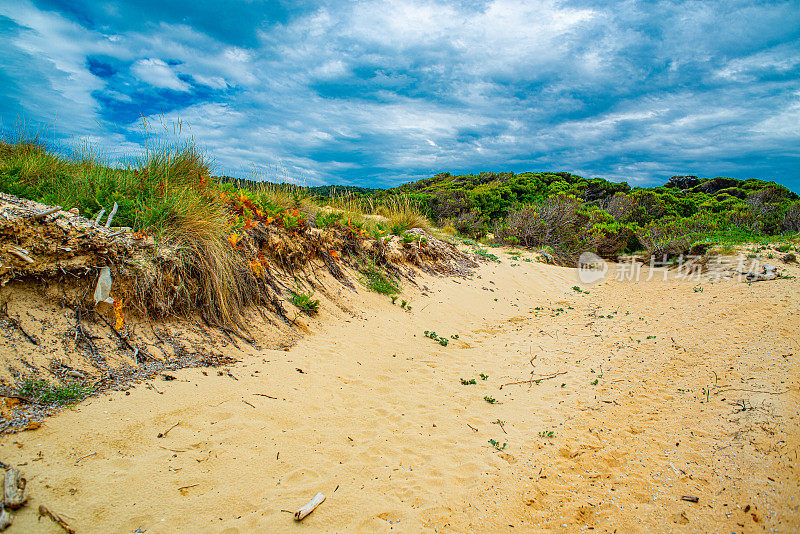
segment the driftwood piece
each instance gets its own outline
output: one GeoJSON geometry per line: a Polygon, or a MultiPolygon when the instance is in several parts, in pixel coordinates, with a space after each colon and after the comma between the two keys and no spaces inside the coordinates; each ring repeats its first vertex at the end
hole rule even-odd
{"type": "Polygon", "coordinates": [[[18,257],[24,261],[30,264],[34,264],[35,262],[27,253],[18,247],[10,246],[7,250],[7,252],[18,257]]]}
{"type": "Polygon", "coordinates": [[[75,530],[70,527],[64,519],[57,514],[51,511],[46,507],[44,505],[40,505],[38,509],[40,519],[43,516],[47,517],[62,528],[66,532],[69,534],[75,534],[75,530]]]}
{"type": "Polygon", "coordinates": [[[296,512],[294,514],[294,519],[297,521],[301,521],[318,507],[326,498],[324,494],[319,491],[313,498],[296,512]]]}
{"type": "Polygon", "coordinates": [[[105,225],[105,228],[110,228],[114,217],[116,214],[118,209],[118,205],[115,201],[112,208],[105,225]]]}
{"type": "Polygon", "coordinates": [[[53,207],[37,213],[31,216],[31,220],[35,220],[39,219],[56,212],[61,211],[62,208],[59,206],[55,206],[53,207]]]}
{"type": "Polygon", "coordinates": [[[13,520],[13,516],[9,512],[4,509],[0,512],[0,531],[4,530],[12,524],[13,520]]]}
{"type": "Polygon", "coordinates": [[[26,479],[22,477],[19,471],[13,467],[5,471],[4,480],[4,502],[6,508],[17,509],[24,505],[27,500],[25,493],[26,479]]]}

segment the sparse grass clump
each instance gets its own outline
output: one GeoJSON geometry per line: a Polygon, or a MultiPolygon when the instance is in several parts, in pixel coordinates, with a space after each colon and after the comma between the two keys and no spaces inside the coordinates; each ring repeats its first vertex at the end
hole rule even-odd
{"type": "Polygon", "coordinates": [[[424,334],[427,337],[437,342],[441,345],[446,347],[449,343],[449,340],[445,337],[438,336],[438,334],[434,331],[425,331],[424,334]]]}
{"type": "Polygon", "coordinates": [[[506,448],[507,444],[505,442],[501,444],[499,441],[493,439],[489,439],[488,442],[492,447],[498,451],[501,451],[506,448]]]}
{"type": "Polygon", "coordinates": [[[390,296],[399,293],[400,289],[398,281],[383,269],[371,261],[365,260],[360,267],[360,271],[363,277],[362,282],[370,290],[378,293],[390,296]]]}
{"type": "Polygon", "coordinates": [[[17,394],[39,404],[70,404],[82,400],[92,391],[87,387],[75,382],[59,385],[55,385],[44,379],[26,378],[17,384],[16,389],[17,394]]]}
{"type": "Polygon", "coordinates": [[[298,308],[309,315],[318,313],[320,302],[318,299],[313,299],[313,294],[298,292],[291,292],[291,296],[290,301],[298,308]]]}

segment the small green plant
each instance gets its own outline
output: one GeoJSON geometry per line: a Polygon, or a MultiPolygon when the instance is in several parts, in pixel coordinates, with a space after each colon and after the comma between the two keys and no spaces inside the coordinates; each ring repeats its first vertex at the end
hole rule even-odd
{"type": "Polygon", "coordinates": [[[468,379],[460,378],[460,383],[463,385],[473,385],[477,383],[475,379],[468,379]]]}
{"type": "Polygon", "coordinates": [[[580,294],[581,293],[589,294],[589,291],[583,290],[578,286],[577,285],[572,287],[572,289],[576,292],[580,294]]]}
{"type": "Polygon", "coordinates": [[[18,395],[37,403],[42,404],[68,404],[79,401],[88,396],[91,389],[76,382],[72,382],[61,385],[54,385],[44,379],[40,379],[26,378],[17,384],[16,391],[18,395]]]}
{"type": "Polygon", "coordinates": [[[499,257],[494,254],[488,252],[487,250],[475,247],[472,251],[477,255],[483,257],[492,261],[500,263],[499,257]]]}
{"type": "Polygon", "coordinates": [[[598,385],[599,381],[600,380],[596,379],[594,380],[589,384],[594,385],[598,385]]]}
{"type": "Polygon", "coordinates": [[[362,282],[367,288],[378,293],[388,295],[392,295],[399,293],[400,289],[397,280],[388,274],[373,262],[369,261],[364,261],[359,269],[363,277],[362,282]]]}
{"type": "Polygon", "coordinates": [[[425,331],[424,334],[427,337],[437,342],[442,346],[446,347],[449,343],[449,340],[445,337],[441,337],[434,331],[425,331]]]}
{"type": "Polygon", "coordinates": [[[398,298],[398,296],[393,296],[395,295],[391,296],[392,304],[394,305],[396,302],[398,298]]]}
{"type": "Polygon", "coordinates": [[[459,339],[459,334],[455,334],[450,336],[452,337],[450,338],[455,339],[459,339]]]}
{"type": "Polygon", "coordinates": [[[487,380],[489,377],[489,375],[482,373],[479,374],[479,375],[482,380],[487,380]]]}
{"type": "Polygon", "coordinates": [[[555,437],[555,433],[553,431],[547,430],[542,430],[544,431],[540,431],[538,435],[543,438],[551,438],[555,437]]]}
{"type": "Polygon", "coordinates": [[[317,299],[313,299],[313,294],[298,292],[291,292],[291,296],[290,301],[298,308],[309,315],[318,313],[320,301],[317,299]]]}
{"type": "Polygon", "coordinates": [[[401,300],[401,308],[406,308],[407,304],[407,301],[405,300],[401,300]]]}
{"type": "Polygon", "coordinates": [[[505,442],[501,444],[497,441],[493,439],[489,439],[488,442],[492,447],[499,451],[501,451],[506,448],[507,444],[505,442]]]}
{"type": "Polygon", "coordinates": [[[695,293],[702,292],[703,292],[703,289],[700,284],[698,284],[692,288],[695,293]]]}
{"type": "Polygon", "coordinates": [[[490,396],[484,396],[483,398],[486,402],[490,404],[494,404],[498,402],[497,400],[490,396]]]}

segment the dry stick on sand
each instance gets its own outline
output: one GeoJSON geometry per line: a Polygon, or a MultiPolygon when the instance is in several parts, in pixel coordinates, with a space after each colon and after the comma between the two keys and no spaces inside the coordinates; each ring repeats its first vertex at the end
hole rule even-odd
{"type": "Polygon", "coordinates": [[[567,373],[567,371],[560,371],[562,372],[557,372],[551,375],[546,376],[538,378],[534,378],[532,377],[528,380],[524,380],[505,383],[500,385],[499,389],[501,389],[505,386],[509,385],[526,384],[531,384],[531,385],[535,382],[537,383],[541,381],[551,379],[556,377],[567,373]]]}
{"type": "Polygon", "coordinates": [[[504,422],[498,419],[497,421],[493,422],[493,424],[498,424],[503,432],[506,434],[507,434],[504,427],[504,422]]]}
{"type": "Polygon", "coordinates": [[[94,452],[83,456],[79,458],[75,461],[75,465],[77,465],[81,460],[97,455],[97,452],[94,452]]]}
{"type": "Polygon", "coordinates": [[[70,527],[63,518],[48,509],[43,505],[40,505],[38,511],[40,519],[43,516],[47,517],[60,526],[63,530],[69,534],[75,534],[75,530],[70,527]]]}
{"type": "Polygon", "coordinates": [[[157,438],[162,438],[166,437],[169,432],[176,427],[182,422],[178,421],[168,429],[164,432],[157,435],[157,438]]]}
{"type": "Polygon", "coordinates": [[[326,497],[323,493],[319,492],[307,503],[296,512],[294,514],[294,518],[296,521],[300,521],[310,514],[312,512],[324,501],[326,497]]]}

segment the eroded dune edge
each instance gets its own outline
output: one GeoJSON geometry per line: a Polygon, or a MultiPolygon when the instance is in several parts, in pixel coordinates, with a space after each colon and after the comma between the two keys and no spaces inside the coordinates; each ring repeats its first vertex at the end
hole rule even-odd
{"type": "MultiPolygon", "coordinates": [[[[16,513],[11,532],[60,532],[48,518],[36,519],[40,503],[61,516],[78,532],[422,531],[465,532],[609,531],[795,531],[800,523],[798,464],[798,311],[797,266],[783,265],[784,278],[748,284],[733,276],[682,276],[674,271],[642,267],[635,278],[613,268],[603,283],[581,285],[574,270],[540,263],[529,252],[495,249],[500,261],[475,263],[473,275],[441,276],[418,269],[402,283],[409,311],[387,297],[365,290],[353,274],[351,288],[323,269],[308,270],[321,308],[317,316],[298,315],[292,325],[253,316],[250,330],[259,336],[249,341],[198,322],[180,326],[137,324],[125,334],[140,343],[150,342],[152,361],[172,359],[175,339],[191,353],[213,355],[218,366],[157,369],[125,381],[43,420],[39,429],[5,435],[0,442],[0,459],[24,472],[30,502],[16,513]],[[299,524],[290,515],[319,491],[326,501],[299,524]],[[157,339],[166,329],[171,342],[157,339]]],[[[51,354],[32,350],[18,332],[6,324],[2,353],[18,366],[43,367],[57,355],[67,368],[100,376],[81,362],[63,360],[75,353],[68,338],[57,339],[64,352],[51,354]]],[[[21,304],[51,302],[44,288],[20,285],[8,311],[24,325],[75,321],[56,306],[25,312],[21,304]]],[[[106,327],[96,345],[137,364],[106,327]]],[[[56,346],[44,331],[28,329],[45,347],[56,346]]]]}

